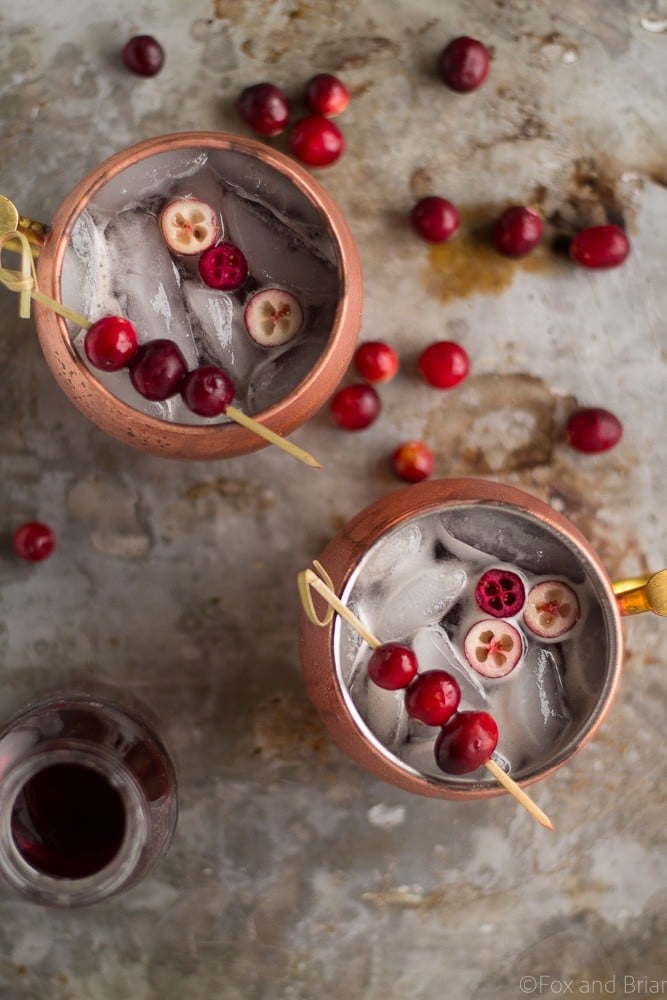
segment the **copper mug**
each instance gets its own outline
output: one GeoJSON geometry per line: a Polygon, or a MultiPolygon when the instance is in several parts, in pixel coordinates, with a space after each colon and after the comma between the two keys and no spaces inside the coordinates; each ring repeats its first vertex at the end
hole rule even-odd
{"type": "MultiPolygon", "coordinates": [[[[290,211],[299,218],[302,230],[315,229],[335,270],[330,326],[318,354],[284,396],[253,416],[279,436],[286,436],[308,420],[332,394],[349,364],[361,324],[362,283],[359,259],[351,233],[339,209],[318,182],[292,159],[257,141],[218,132],[204,131],[164,135],[141,142],[111,156],[80,181],[59,207],[40,248],[37,270],[40,291],[76,311],[80,285],[67,260],[73,232],[86,209],[98,205],[130,204],[136,191],[155,198],[183,164],[211,162],[222,177],[230,170],[236,183],[245,183],[254,197],[276,189],[288,222],[290,211]]],[[[62,389],[83,414],[107,433],[140,450],[177,459],[207,459],[232,457],[253,451],[266,445],[253,431],[229,421],[201,423],[171,422],[136,408],[116,396],[99,372],[92,371],[72,342],[72,333],[65,319],[44,305],[35,304],[37,332],[45,359],[62,389]]]]}
{"type": "MultiPolygon", "coordinates": [[[[498,722],[501,766],[522,786],[535,782],[562,766],[594,736],[610,707],[619,683],[623,652],[622,615],[648,610],[667,615],[667,570],[646,578],[612,583],[592,546],[569,520],[542,501],[518,489],[488,481],[469,479],[442,479],[417,484],[388,494],[361,511],[327,546],[316,565],[327,573],[332,591],[378,641],[402,641],[429,650],[427,669],[455,670],[463,688],[460,709],[485,707],[467,702],[487,698],[487,709],[498,722]],[[471,620],[489,617],[473,605],[470,585],[459,581],[479,576],[479,568],[465,560],[477,550],[487,565],[512,566],[529,580],[569,580],[581,596],[581,615],[569,642],[529,640],[526,648],[546,650],[523,660],[508,676],[496,680],[479,678],[443,632],[467,628],[471,620]],[[454,560],[440,536],[444,531],[459,554],[454,560]]],[[[300,640],[302,669],[309,696],[334,739],[351,758],[376,777],[415,794],[446,799],[474,799],[500,794],[503,790],[484,767],[470,775],[452,776],[438,769],[433,754],[434,734],[406,719],[401,692],[379,692],[364,674],[370,647],[340,615],[325,614],[326,604],[313,593],[313,609],[320,625],[304,612],[301,617],[300,640]]]]}

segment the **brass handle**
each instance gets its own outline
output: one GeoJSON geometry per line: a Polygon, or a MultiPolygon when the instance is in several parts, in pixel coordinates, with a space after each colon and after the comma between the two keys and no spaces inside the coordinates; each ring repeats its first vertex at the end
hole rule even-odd
{"type": "MultiPolygon", "coordinates": [[[[28,239],[33,257],[38,256],[48,234],[48,226],[40,222],[21,216],[13,202],[4,195],[0,195],[0,234],[17,231],[22,234],[28,239]]],[[[20,251],[17,240],[16,246],[8,243],[8,248],[20,251]]]]}
{"type": "Polygon", "coordinates": [[[617,599],[619,610],[622,615],[631,615],[649,611],[660,616],[667,616],[667,569],[641,577],[624,579],[614,582],[612,586],[617,599]]]}

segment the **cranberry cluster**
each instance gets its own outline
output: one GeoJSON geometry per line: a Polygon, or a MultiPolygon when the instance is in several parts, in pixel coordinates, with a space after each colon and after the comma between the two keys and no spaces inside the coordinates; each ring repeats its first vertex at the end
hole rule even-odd
{"type": "Polygon", "coordinates": [[[458,711],[461,698],[460,688],[455,678],[444,670],[430,670],[419,673],[416,655],[410,647],[401,643],[391,642],[379,646],[372,653],[367,666],[369,678],[378,686],[389,691],[405,690],[404,702],[407,715],[425,725],[441,727],[435,741],[434,753],[437,766],[444,772],[453,775],[462,775],[476,770],[487,761],[497,746],[498,728],[492,716],[485,711],[458,711]]]}
{"type": "MultiPolygon", "coordinates": [[[[341,80],[331,74],[321,73],[312,77],[306,85],[304,99],[310,114],[297,120],[292,126],[289,137],[290,151],[302,162],[312,167],[325,167],[337,161],[345,149],[344,135],[330,119],[343,112],[349,104],[349,92],[341,80]]],[[[289,121],[290,111],[289,101],[282,90],[270,82],[263,82],[249,86],[242,91],[237,103],[237,109],[242,120],[258,134],[267,137],[277,136],[283,132],[289,121]]]]}

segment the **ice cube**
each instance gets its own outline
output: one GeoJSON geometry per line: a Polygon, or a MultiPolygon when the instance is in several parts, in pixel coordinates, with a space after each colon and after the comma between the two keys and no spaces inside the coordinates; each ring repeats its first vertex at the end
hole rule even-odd
{"type": "Polygon", "coordinates": [[[340,289],[338,270],[334,262],[322,255],[314,244],[308,245],[301,234],[292,226],[286,225],[277,215],[258,202],[228,190],[223,199],[222,213],[227,227],[227,240],[242,247],[248,261],[250,273],[261,285],[281,287],[293,292],[299,299],[305,312],[309,303],[330,304],[326,320],[331,324],[340,289]]]}
{"type": "Polygon", "coordinates": [[[357,669],[350,688],[350,693],[360,714],[375,737],[390,751],[396,751],[407,739],[409,718],[405,709],[403,691],[388,691],[375,684],[368,676],[366,666],[369,657],[367,655],[357,669]]]}
{"type": "Polygon", "coordinates": [[[562,678],[564,660],[561,648],[555,644],[545,647],[530,641],[524,659],[507,678],[488,687],[489,705],[499,729],[499,751],[511,762],[512,772],[529,762],[534,763],[545,759],[556,747],[572,717],[562,678]]]}
{"type": "Polygon", "coordinates": [[[374,609],[372,619],[375,633],[382,642],[405,639],[421,626],[438,622],[455,602],[466,586],[467,574],[464,565],[455,560],[435,562],[425,568],[421,568],[389,590],[385,597],[374,609]]]}
{"type": "Polygon", "coordinates": [[[249,376],[265,358],[265,351],[254,344],[246,332],[243,322],[243,310],[238,300],[228,293],[208,288],[196,280],[184,279],[182,287],[183,297],[191,323],[193,334],[202,362],[218,365],[230,375],[235,387],[237,402],[244,400],[249,376]]]}
{"type": "Polygon", "coordinates": [[[419,629],[412,640],[412,647],[418,660],[420,672],[439,669],[447,671],[455,678],[461,690],[461,709],[487,710],[487,698],[481,678],[464,662],[445,631],[440,626],[431,626],[419,629]]]}
{"type": "Polygon", "coordinates": [[[268,409],[280,401],[300,383],[320,358],[325,345],[324,338],[308,333],[305,337],[281,350],[280,348],[269,349],[270,354],[258,347],[255,351],[261,354],[260,361],[249,376],[246,400],[247,412],[256,413],[268,409]]]}
{"type": "Polygon", "coordinates": [[[478,504],[471,506],[449,508],[439,515],[443,527],[455,539],[496,560],[507,563],[530,573],[568,577],[575,582],[582,582],[585,576],[577,559],[564,543],[542,523],[516,509],[506,510],[499,504],[478,504]]]}
{"type": "Polygon", "coordinates": [[[115,275],[112,289],[119,299],[121,290],[125,306],[124,314],[136,327],[140,343],[159,338],[168,338],[175,342],[183,354],[189,369],[198,365],[198,354],[188,316],[182,298],[179,272],[161,235],[157,218],[143,210],[122,212],[106,226],[104,234],[115,275]]]}

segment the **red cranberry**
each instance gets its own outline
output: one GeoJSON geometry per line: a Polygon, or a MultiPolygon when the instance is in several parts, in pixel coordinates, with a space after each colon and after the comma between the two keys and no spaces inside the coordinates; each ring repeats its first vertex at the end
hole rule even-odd
{"type": "Polygon", "coordinates": [[[248,272],[247,261],[242,251],[232,243],[223,242],[209,248],[201,254],[198,265],[199,273],[202,279],[208,286],[219,290],[230,291],[238,288],[246,279],[248,272]]]}
{"type": "Polygon", "coordinates": [[[214,417],[223,414],[234,397],[234,387],[231,380],[222,369],[211,365],[198,367],[187,374],[183,380],[181,388],[181,395],[186,406],[195,413],[204,417],[214,417]]]}
{"type": "Polygon", "coordinates": [[[257,133],[266,136],[274,136],[280,134],[284,129],[287,123],[289,115],[289,107],[287,99],[283,92],[273,84],[267,82],[263,82],[246,87],[240,95],[237,102],[237,110],[242,120],[257,133]]]}
{"type": "Polygon", "coordinates": [[[525,206],[512,206],[505,210],[498,219],[494,227],[492,237],[494,245],[499,252],[509,257],[516,258],[524,256],[534,249],[539,243],[542,237],[543,225],[540,215],[525,206]]]}
{"type": "Polygon", "coordinates": [[[380,413],[381,406],[378,394],[371,386],[363,384],[356,384],[339,390],[332,398],[330,408],[332,418],[337,425],[346,430],[355,431],[364,429],[374,422],[380,413]]]}
{"type": "Polygon", "coordinates": [[[460,222],[459,214],[455,206],[449,201],[439,196],[429,196],[418,201],[411,211],[410,218],[412,226],[417,233],[425,240],[432,243],[439,243],[447,241],[455,235],[459,228],[460,222]]]}
{"type": "Polygon", "coordinates": [[[349,104],[349,92],[341,80],[330,74],[322,73],[310,78],[306,88],[305,101],[307,106],[312,113],[328,117],[333,117],[343,112],[349,104]]]}
{"type": "Polygon", "coordinates": [[[457,710],[461,697],[460,688],[455,678],[443,670],[429,670],[417,675],[408,688],[405,695],[405,707],[409,716],[429,726],[443,726],[457,710]]]}
{"type": "Polygon", "coordinates": [[[392,455],[391,463],[394,473],[402,480],[413,483],[426,479],[432,474],[434,466],[434,455],[422,442],[418,441],[402,443],[392,455]]]}
{"type": "Polygon", "coordinates": [[[345,143],[343,135],[333,122],[320,115],[312,115],[302,119],[294,124],[290,136],[290,148],[293,154],[304,163],[313,167],[323,167],[331,164],[337,160],[344,151],[345,143]]]}
{"type": "Polygon", "coordinates": [[[86,333],[84,340],[84,349],[87,356],[92,365],[101,370],[108,371],[117,371],[128,365],[138,350],[137,334],[133,325],[125,318],[113,316],[107,316],[93,323],[86,333]]]}
{"type": "Polygon", "coordinates": [[[606,451],[616,445],[622,436],[622,426],[619,420],[610,412],[602,408],[593,407],[581,409],[572,414],[567,422],[565,431],[568,443],[576,450],[586,453],[597,453],[606,451]]]}
{"type": "Polygon", "coordinates": [[[140,76],[149,77],[156,75],[162,67],[164,62],[164,50],[158,41],[150,35],[138,35],[129,39],[122,50],[122,60],[127,69],[140,76]]]}
{"type": "Polygon", "coordinates": [[[45,524],[38,522],[27,522],[15,530],[12,540],[13,552],[19,557],[27,561],[36,562],[44,560],[52,553],[55,543],[55,537],[51,529],[45,524]]]}
{"type": "Polygon", "coordinates": [[[476,770],[488,760],[495,749],[498,741],[498,729],[494,719],[488,713],[480,711],[464,711],[455,715],[442,729],[435,742],[435,756],[438,767],[446,773],[456,775],[465,774],[476,770]]]}
{"type": "Polygon", "coordinates": [[[380,687],[387,690],[396,690],[407,688],[417,673],[418,668],[417,659],[411,648],[399,643],[386,643],[373,651],[368,663],[368,674],[371,680],[380,687]]]}
{"type": "Polygon", "coordinates": [[[130,366],[130,379],[137,392],[151,401],[162,401],[172,396],[178,391],[181,382],[187,371],[187,365],[183,356],[177,345],[169,339],[155,339],[140,346],[130,366]]]}
{"type": "Polygon", "coordinates": [[[475,589],[475,600],[482,611],[496,618],[503,618],[512,616],[518,613],[523,606],[525,599],[525,589],[521,578],[514,572],[496,568],[491,568],[483,573],[478,582],[475,589]]]}
{"type": "Polygon", "coordinates": [[[590,227],[579,232],[573,239],[570,245],[570,257],[577,263],[589,269],[603,269],[618,266],[623,263],[628,255],[630,248],[629,240],[626,234],[618,225],[603,225],[590,227]]]}
{"type": "Polygon", "coordinates": [[[480,86],[487,77],[489,69],[489,56],[486,47],[479,41],[467,36],[462,36],[452,40],[440,54],[437,65],[439,74],[444,82],[452,89],[458,92],[469,92],[480,86]]]}
{"type": "Polygon", "coordinates": [[[360,376],[368,382],[375,383],[383,383],[392,379],[398,371],[399,365],[399,359],[395,350],[385,343],[380,341],[367,341],[359,346],[356,351],[354,357],[355,366],[360,376]]]}
{"type": "Polygon", "coordinates": [[[470,366],[469,358],[465,350],[458,344],[448,341],[437,341],[426,348],[422,353],[418,361],[418,370],[427,383],[437,388],[447,389],[455,386],[465,379],[468,374],[470,366]]]}

